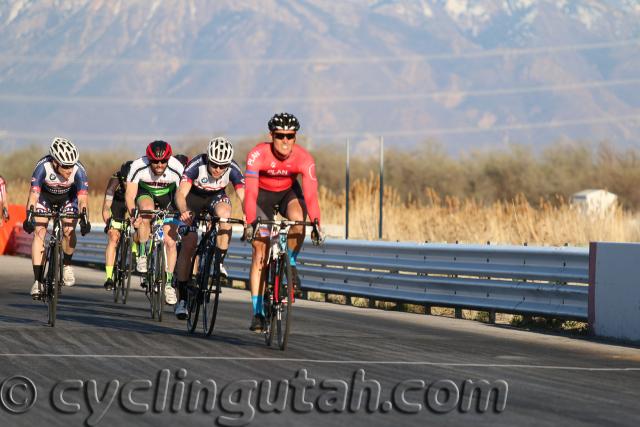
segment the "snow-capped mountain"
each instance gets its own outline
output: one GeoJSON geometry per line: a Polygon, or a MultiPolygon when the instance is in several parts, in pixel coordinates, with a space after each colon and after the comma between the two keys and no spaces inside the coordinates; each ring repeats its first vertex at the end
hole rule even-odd
{"type": "Polygon", "coordinates": [[[276,111],[287,110],[299,116],[305,133],[317,140],[383,136],[391,143],[418,143],[427,139],[439,140],[451,147],[500,143],[504,141],[543,144],[562,138],[611,141],[628,144],[640,142],[640,2],[629,0],[359,0],[256,0],[16,0],[0,3],[0,142],[42,141],[57,133],[94,144],[143,141],[153,137],[176,139],[222,133],[235,136],[263,134],[268,118],[276,111]]]}

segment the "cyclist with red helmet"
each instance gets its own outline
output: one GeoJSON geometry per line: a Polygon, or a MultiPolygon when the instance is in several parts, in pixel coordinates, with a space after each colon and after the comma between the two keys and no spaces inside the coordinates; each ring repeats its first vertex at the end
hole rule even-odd
{"type": "MultiPolygon", "coordinates": [[[[304,221],[308,215],[311,221],[320,221],[320,210],[318,202],[314,159],[306,150],[296,144],[296,134],[300,127],[299,121],[293,114],[280,113],[273,116],[268,123],[271,136],[271,142],[260,143],[247,155],[246,168],[245,212],[247,225],[244,236],[250,240],[256,235],[252,242],[253,252],[250,273],[250,284],[253,309],[253,315],[250,330],[257,331],[264,329],[263,297],[265,282],[263,271],[266,267],[266,252],[270,231],[266,228],[255,231],[257,217],[270,220],[274,217],[274,206],[278,205],[280,214],[290,220],[297,221],[304,221]],[[302,189],[297,180],[298,174],[302,176],[302,189]]],[[[294,226],[289,231],[288,244],[292,268],[294,286],[299,289],[299,281],[295,264],[305,236],[304,226],[294,226]]],[[[314,242],[318,243],[325,239],[318,224],[318,234],[312,235],[314,242]]]]}
{"type": "MultiPolygon", "coordinates": [[[[146,155],[134,161],[131,166],[127,180],[125,196],[126,206],[132,218],[135,210],[172,209],[174,194],[180,182],[184,169],[180,161],[173,157],[172,147],[167,142],[158,140],[149,144],[146,150],[146,155]]],[[[171,284],[173,280],[173,273],[177,257],[176,241],[177,237],[177,224],[167,222],[164,226],[164,241],[166,250],[167,262],[166,268],[167,274],[167,286],[165,290],[166,303],[172,305],[176,303],[176,296],[175,291],[171,284]]],[[[151,228],[151,217],[145,215],[138,218],[133,224],[137,231],[137,236],[140,243],[139,254],[137,261],[137,270],[142,273],[147,271],[146,243],[148,242],[151,228]]]]}

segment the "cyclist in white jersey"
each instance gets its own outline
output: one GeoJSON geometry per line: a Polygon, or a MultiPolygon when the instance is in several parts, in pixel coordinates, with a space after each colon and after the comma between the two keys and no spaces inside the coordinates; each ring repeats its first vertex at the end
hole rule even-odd
{"type": "MultiPolygon", "coordinates": [[[[237,195],[243,206],[245,180],[240,168],[236,162],[232,160],[234,152],[233,147],[225,137],[218,137],[211,140],[208,145],[207,153],[194,157],[185,169],[180,186],[176,195],[176,204],[181,214],[181,220],[187,224],[191,224],[194,217],[203,212],[210,212],[221,218],[229,218],[231,214],[231,201],[224,190],[230,182],[233,186],[237,195]]],[[[182,246],[178,260],[177,271],[179,301],[175,313],[179,319],[185,319],[188,315],[186,304],[186,286],[190,276],[189,270],[191,266],[197,243],[197,235],[193,226],[182,240],[182,246]]],[[[226,277],[227,273],[222,264],[226,255],[231,235],[231,225],[226,223],[220,223],[220,232],[217,237],[214,258],[214,270],[226,277]]]]}
{"type": "MultiPolygon", "coordinates": [[[[76,213],[81,212],[88,207],[88,179],[84,166],[78,161],[79,155],[77,148],[72,142],[64,138],[53,138],[50,148],[50,154],[42,158],[36,165],[31,182],[31,188],[27,204],[27,218],[23,224],[24,230],[28,233],[36,232],[32,243],[32,261],[35,281],[31,289],[31,295],[34,299],[38,297],[42,289],[41,281],[43,273],[44,241],[49,220],[45,218],[32,218],[29,212],[32,205],[39,213],[50,213],[54,206],[58,208],[65,213],[76,213]]],[[[71,260],[76,244],[75,228],[78,220],[63,220],[63,281],[65,286],[74,286],[75,278],[71,264],[71,260]]],[[[85,236],[90,230],[91,226],[89,222],[81,221],[81,234],[85,236]]]]}
{"type": "MultiPolygon", "coordinates": [[[[141,210],[166,209],[173,210],[173,197],[180,182],[184,167],[172,154],[172,147],[166,141],[154,141],[148,145],[145,156],[133,161],[127,179],[125,198],[127,209],[133,218],[135,208],[141,210]]],[[[166,304],[172,305],[177,302],[175,291],[171,284],[173,280],[173,273],[176,262],[177,254],[176,242],[177,238],[177,224],[167,222],[164,226],[164,241],[167,258],[166,270],[167,274],[167,285],[165,291],[166,304]]],[[[149,239],[152,217],[145,215],[138,218],[134,223],[140,244],[137,268],[138,272],[147,272],[146,244],[149,239]]]]}

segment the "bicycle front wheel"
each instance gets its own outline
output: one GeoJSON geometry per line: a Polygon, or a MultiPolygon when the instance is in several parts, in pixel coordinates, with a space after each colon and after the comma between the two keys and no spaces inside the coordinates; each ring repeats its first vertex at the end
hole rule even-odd
{"type": "Polygon", "coordinates": [[[210,336],[213,332],[215,325],[217,315],[219,300],[221,292],[221,276],[219,271],[215,274],[214,274],[209,281],[209,286],[204,297],[205,316],[207,319],[209,325],[205,324],[206,335],[210,336]]]}
{"type": "Polygon", "coordinates": [[[62,284],[63,279],[62,246],[58,242],[51,252],[51,259],[49,263],[49,270],[47,276],[47,281],[46,288],[49,313],[49,325],[54,328],[57,315],[57,306],[59,295],[59,288],[62,284]]]}
{"type": "Polygon", "coordinates": [[[114,276],[113,295],[114,303],[118,303],[123,277],[123,248],[124,244],[123,240],[121,236],[116,249],[116,256],[114,261],[114,265],[113,276],[114,276]]]}
{"type": "Polygon", "coordinates": [[[292,274],[289,255],[286,252],[280,259],[278,265],[278,271],[279,285],[277,310],[275,314],[277,327],[277,335],[278,345],[281,350],[286,350],[291,329],[292,308],[294,293],[294,287],[291,281],[292,274]]]}
{"type": "Polygon", "coordinates": [[[133,257],[132,248],[134,243],[133,240],[133,235],[127,239],[124,259],[125,261],[124,265],[123,272],[125,276],[123,280],[124,287],[122,293],[122,304],[126,304],[131,283],[131,279],[133,268],[133,257]]]}
{"type": "Polygon", "coordinates": [[[191,269],[190,271],[193,272],[195,267],[195,263],[198,262],[198,267],[196,271],[195,283],[190,281],[187,290],[187,307],[188,311],[187,324],[188,333],[193,333],[197,327],[198,318],[199,318],[202,291],[206,278],[204,272],[205,270],[204,265],[206,262],[205,257],[203,257],[199,250],[193,258],[191,269]]]}
{"type": "Polygon", "coordinates": [[[166,283],[166,272],[164,252],[164,247],[162,243],[156,244],[154,279],[154,287],[156,292],[154,294],[156,301],[155,301],[157,320],[161,323],[163,313],[165,289],[166,283]]]}

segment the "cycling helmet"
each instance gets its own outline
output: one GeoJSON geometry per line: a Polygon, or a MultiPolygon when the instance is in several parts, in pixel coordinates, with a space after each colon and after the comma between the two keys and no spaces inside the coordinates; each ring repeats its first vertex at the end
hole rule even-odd
{"type": "Polygon", "coordinates": [[[177,154],[173,156],[185,167],[186,167],[189,162],[189,157],[183,154],[177,154]]]}
{"type": "Polygon", "coordinates": [[[120,171],[118,172],[118,176],[120,180],[126,180],[126,179],[129,174],[130,169],[133,162],[134,161],[127,161],[121,165],[120,171]]]}
{"type": "Polygon", "coordinates": [[[67,166],[71,166],[75,165],[78,161],[79,155],[78,151],[76,147],[72,142],[67,139],[59,137],[57,137],[52,140],[50,147],[50,154],[56,161],[62,165],[67,166]]]}
{"type": "Polygon", "coordinates": [[[272,132],[278,130],[291,130],[298,131],[300,127],[300,124],[298,120],[294,115],[284,112],[275,114],[269,121],[268,124],[269,130],[272,132]]]}
{"type": "Polygon", "coordinates": [[[151,161],[168,160],[172,155],[172,149],[169,143],[164,141],[158,140],[149,144],[146,150],[146,155],[151,161]]]}
{"type": "Polygon", "coordinates": [[[227,164],[231,163],[233,157],[234,151],[232,144],[224,137],[216,137],[209,142],[208,151],[208,160],[215,163],[220,164],[227,164]]]}

